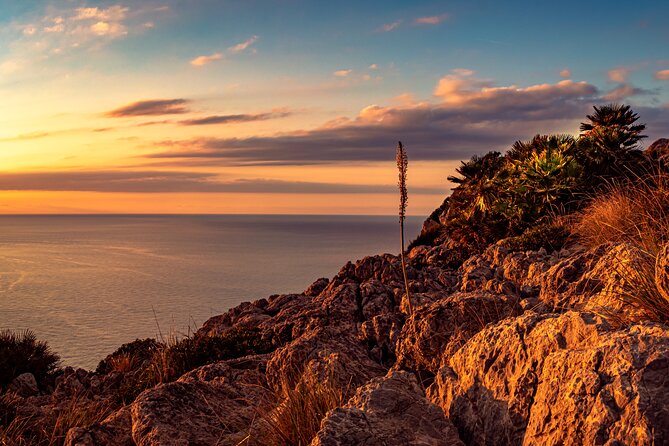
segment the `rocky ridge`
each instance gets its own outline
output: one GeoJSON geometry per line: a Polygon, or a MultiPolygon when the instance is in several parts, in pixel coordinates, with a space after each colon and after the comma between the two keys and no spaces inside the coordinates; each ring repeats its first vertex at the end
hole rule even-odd
{"type": "MultiPolygon", "coordinates": [[[[332,280],[319,279],[302,294],[276,295],[242,304],[204,323],[197,336],[214,336],[240,326],[255,328],[277,347],[273,352],[205,365],[181,376],[178,380],[145,390],[132,402],[91,427],[70,429],[66,445],[237,445],[270,444],[275,432],[265,416],[279,409],[287,395],[308,378],[315,382],[332,382],[342,393],[342,404],[325,414],[311,445],[425,445],[616,444],[645,445],[669,443],[669,404],[665,399],[669,386],[669,327],[645,322],[617,329],[600,316],[601,310],[622,311],[609,292],[621,282],[610,266],[611,259],[636,255],[625,245],[606,245],[589,251],[577,245],[557,251],[511,251],[499,243],[455,266],[444,245],[414,247],[409,254],[408,276],[415,312],[409,316],[399,259],[392,255],[371,256],[344,266],[332,280]]],[[[74,395],[85,403],[104,400],[121,378],[119,371],[104,374],[68,369],[57,381],[53,394],[40,395],[29,377],[21,376],[11,389],[24,401],[21,410],[39,415],[74,395]]],[[[658,282],[666,281],[666,263],[658,262],[658,282]]]]}

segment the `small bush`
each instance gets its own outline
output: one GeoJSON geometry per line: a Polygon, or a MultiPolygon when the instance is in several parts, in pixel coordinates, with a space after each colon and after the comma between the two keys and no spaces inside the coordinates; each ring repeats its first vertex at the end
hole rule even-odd
{"type": "Polygon", "coordinates": [[[141,365],[144,361],[151,359],[155,352],[160,348],[161,344],[151,337],[146,339],[137,339],[129,343],[124,344],[115,351],[100,362],[97,367],[96,372],[104,374],[114,371],[121,371],[126,372],[134,369],[141,365]],[[119,366],[124,363],[127,364],[124,368],[129,368],[129,370],[118,370],[119,366]]]}
{"type": "Polygon", "coordinates": [[[6,330],[0,332],[0,389],[4,389],[8,385],[19,375],[25,373],[33,373],[38,383],[42,385],[52,377],[59,367],[60,359],[57,355],[53,353],[46,342],[38,341],[34,333],[29,330],[19,333],[6,330]]]}
{"type": "Polygon", "coordinates": [[[569,230],[565,225],[558,223],[549,223],[536,226],[525,231],[522,235],[508,238],[500,241],[500,245],[507,248],[511,251],[536,251],[543,248],[550,252],[556,251],[562,249],[566,243],[570,234],[569,230]]]}

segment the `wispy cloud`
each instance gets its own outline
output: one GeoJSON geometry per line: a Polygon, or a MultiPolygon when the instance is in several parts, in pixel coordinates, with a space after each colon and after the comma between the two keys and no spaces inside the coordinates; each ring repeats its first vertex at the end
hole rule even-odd
{"type": "Polygon", "coordinates": [[[185,106],[189,101],[185,99],[161,99],[157,100],[145,100],[134,102],[110,111],[104,115],[115,118],[122,117],[149,116],[156,115],[181,114],[191,111],[185,106]]]}
{"type": "MultiPolygon", "coordinates": [[[[226,51],[228,55],[233,56],[250,50],[250,51],[255,53],[255,49],[251,48],[254,43],[258,41],[259,37],[255,35],[246,40],[235,45],[228,47],[226,51]]],[[[190,61],[190,64],[197,67],[201,67],[210,64],[210,63],[224,59],[225,55],[221,52],[216,52],[210,55],[202,55],[195,58],[190,61]]]]}
{"type": "Polygon", "coordinates": [[[199,56],[190,61],[190,64],[194,66],[203,66],[215,61],[221,60],[223,57],[223,53],[215,53],[210,55],[205,55],[199,56]]]}
{"type": "Polygon", "coordinates": [[[608,71],[607,75],[609,81],[613,82],[622,83],[626,82],[629,76],[631,70],[626,67],[618,67],[612,69],[608,71]]]}
{"type": "Polygon", "coordinates": [[[649,96],[657,94],[657,92],[633,86],[632,84],[628,83],[622,83],[617,87],[607,93],[602,98],[609,101],[619,101],[635,96],[649,96]]]}
{"type": "Polygon", "coordinates": [[[259,121],[281,118],[289,116],[293,113],[288,110],[283,109],[279,109],[271,112],[252,114],[239,114],[219,115],[215,115],[192,119],[179,121],[180,125],[192,126],[224,124],[239,123],[259,121]]]}
{"type": "Polygon", "coordinates": [[[382,32],[388,32],[392,31],[396,29],[401,25],[402,21],[403,20],[396,20],[396,21],[386,24],[382,25],[377,31],[382,32]]]}
{"type": "Polygon", "coordinates": [[[259,36],[255,35],[242,42],[228,48],[228,52],[232,54],[235,54],[240,53],[248,49],[258,40],[258,37],[259,36]]]}
{"type": "Polygon", "coordinates": [[[415,24],[430,25],[437,25],[449,19],[449,14],[441,14],[439,15],[419,17],[414,20],[415,24]]]}
{"type": "MultiPolygon", "coordinates": [[[[16,34],[12,41],[6,42],[11,51],[12,60],[19,58],[25,62],[19,68],[26,70],[55,56],[64,56],[75,52],[93,49],[98,50],[114,40],[143,33],[155,25],[160,16],[159,8],[133,8],[120,4],[112,4],[105,7],[59,7],[49,2],[44,2],[44,11],[38,17],[35,13],[32,20],[13,22],[6,31],[14,30],[16,34]],[[150,14],[151,22],[146,20],[150,14]],[[152,26],[145,26],[150,22],[152,26]]],[[[62,2],[69,5],[75,2],[62,2]]]]}

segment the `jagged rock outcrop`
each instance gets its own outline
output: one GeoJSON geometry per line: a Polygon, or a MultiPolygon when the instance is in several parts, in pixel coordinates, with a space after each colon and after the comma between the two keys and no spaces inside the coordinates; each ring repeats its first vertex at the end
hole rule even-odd
{"type": "Polygon", "coordinates": [[[497,295],[484,291],[465,293],[455,293],[430,305],[417,309],[404,325],[397,344],[397,366],[414,370],[425,370],[435,373],[440,368],[442,361],[458,350],[467,340],[480,331],[488,324],[518,314],[522,311],[515,296],[497,295]]]}
{"type": "Polygon", "coordinates": [[[530,313],[501,322],[475,335],[439,371],[434,382],[427,391],[428,398],[439,405],[458,428],[460,437],[465,443],[474,445],[561,444],[566,437],[574,444],[627,444],[640,445],[663,444],[669,440],[669,404],[666,400],[669,382],[665,375],[669,365],[669,330],[664,326],[638,325],[616,332],[600,319],[586,313],[568,312],[562,315],[530,313]]]}
{"type": "Polygon", "coordinates": [[[312,442],[310,446],[394,446],[417,445],[444,446],[464,446],[458,437],[456,429],[445,417],[441,410],[427,400],[415,377],[409,373],[401,371],[390,372],[387,377],[375,378],[359,389],[346,406],[332,410],[321,424],[321,428],[312,442]]]}

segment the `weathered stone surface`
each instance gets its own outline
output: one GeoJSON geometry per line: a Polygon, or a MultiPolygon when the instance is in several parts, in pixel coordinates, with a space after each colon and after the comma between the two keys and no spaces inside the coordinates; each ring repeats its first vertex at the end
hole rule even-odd
{"type": "Polygon", "coordinates": [[[329,278],[319,278],[314,282],[305,290],[304,294],[308,296],[317,296],[326,288],[329,283],[329,278]]]}
{"type": "Polygon", "coordinates": [[[235,445],[252,431],[254,421],[257,417],[257,410],[273,402],[273,394],[268,391],[263,372],[265,365],[265,359],[261,357],[248,357],[236,360],[220,362],[197,369],[183,376],[176,382],[160,385],[141,394],[131,406],[132,426],[132,438],[138,446],[159,445],[235,445]]]}
{"type": "Polygon", "coordinates": [[[554,310],[562,310],[571,309],[619,316],[630,321],[643,319],[643,312],[626,304],[624,296],[638,291],[633,280],[648,260],[648,254],[628,243],[607,244],[588,251],[578,251],[559,262],[541,276],[541,288],[540,299],[554,310]]]}
{"type": "Polygon", "coordinates": [[[345,407],[332,410],[322,422],[320,430],[312,442],[310,446],[402,446],[409,445],[442,446],[462,446],[454,427],[445,417],[441,410],[426,399],[413,374],[401,371],[396,371],[383,378],[375,378],[358,390],[345,407]]]}
{"type": "Polygon", "coordinates": [[[293,387],[301,375],[305,367],[320,370],[324,373],[332,374],[332,379],[344,386],[350,386],[357,387],[373,377],[385,374],[386,368],[371,359],[368,351],[360,340],[351,331],[337,327],[326,327],[309,332],[298,339],[276,351],[267,365],[267,383],[279,393],[287,387],[293,387]]]}
{"type": "Polygon", "coordinates": [[[7,390],[8,392],[12,392],[19,396],[26,398],[28,397],[35,396],[39,393],[37,382],[33,374],[31,373],[24,373],[19,375],[8,385],[7,390]]]}
{"type": "Polygon", "coordinates": [[[669,332],[665,326],[638,325],[622,331],[603,333],[580,349],[561,350],[548,356],[544,362],[524,438],[524,445],[542,444],[556,444],[562,438],[568,438],[576,444],[611,444],[644,445],[669,444],[669,402],[667,398],[669,390],[669,332]]]}
{"type": "Polygon", "coordinates": [[[521,312],[517,298],[497,295],[482,291],[468,293],[456,293],[425,307],[420,308],[407,321],[402,329],[397,347],[397,366],[417,370],[427,370],[435,373],[446,359],[462,346],[467,340],[480,331],[489,323],[498,321],[521,312]]]}
{"type": "Polygon", "coordinates": [[[434,382],[427,391],[428,398],[440,406],[457,427],[462,441],[471,445],[562,444],[567,437],[575,444],[652,444],[652,437],[662,445],[669,437],[669,404],[666,399],[669,383],[665,376],[669,366],[669,332],[665,326],[636,326],[616,332],[598,318],[583,313],[569,312],[561,315],[527,313],[520,317],[508,319],[488,328],[471,338],[439,371],[434,382]]]}

